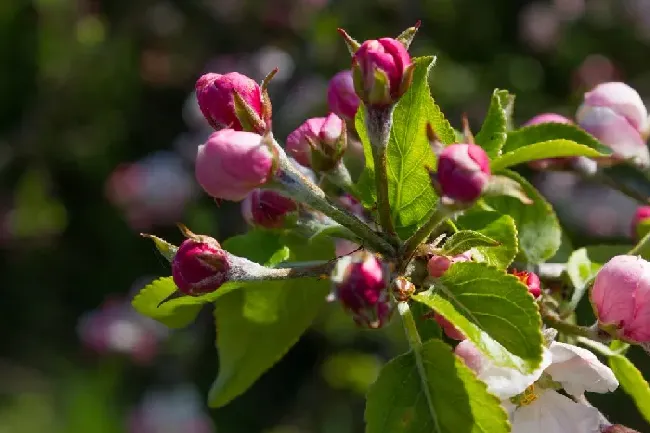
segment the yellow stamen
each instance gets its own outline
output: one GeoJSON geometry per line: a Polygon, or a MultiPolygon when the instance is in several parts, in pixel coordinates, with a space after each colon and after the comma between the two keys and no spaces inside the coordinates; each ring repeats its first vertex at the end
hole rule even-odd
{"type": "Polygon", "coordinates": [[[529,405],[538,399],[538,394],[536,394],[535,389],[535,385],[533,384],[526,388],[523,392],[519,401],[519,405],[521,406],[525,406],[529,405]]]}

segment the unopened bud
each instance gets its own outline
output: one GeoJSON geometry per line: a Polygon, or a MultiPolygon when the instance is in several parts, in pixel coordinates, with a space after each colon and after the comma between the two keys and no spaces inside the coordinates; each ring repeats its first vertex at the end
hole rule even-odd
{"type": "Polygon", "coordinates": [[[640,239],[644,237],[650,230],[650,206],[642,206],[637,209],[633,218],[632,224],[632,228],[631,232],[634,239],[640,239]]]}
{"type": "Polygon", "coordinates": [[[388,322],[392,311],[387,280],[389,273],[386,266],[379,261],[374,255],[366,251],[360,251],[339,259],[333,272],[331,279],[334,284],[335,294],[345,309],[352,313],[355,322],[361,326],[372,328],[379,328],[388,322]]]}
{"type": "Polygon", "coordinates": [[[238,131],[247,131],[262,134],[266,131],[265,110],[260,86],[252,79],[235,71],[224,75],[212,73],[206,74],[200,77],[195,86],[198,104],[203,114],[212,127],[217,130],[228,128],[238,131]]]}
{"type": "Polygon", "coordinates": [[[288,136],[286,142],[287,152],[299,163],[318,172],[331,170],[339,163],[347,147],[347,138],[343,121],[336,114],[332,113],[324,118],[312,118],[307,120],[288,136]]]}
{"type": "Polygon", "coordinates": [[[344,70],[333,76],[329,83],[327,91],[327,100],[330,111],[347,121],[353,121],[360,104],[359,98],[355,92],[351,70],[344,70]]]}
{"type": "Polygon", "coordinates": [[[461,341],[466,339],[466,336],[460,331],[450,322],[443,316],[435,312],[434,318],[439,325],[442,329],[445,334],[451,339],[461,341]]]}
{"type": "Polygon", "coordinates": [[[405,302],[409,300],[412,294],[414,294],[416,289],[415,285],[410,281],[404,277],[401,276],[394,279],[392,283],[392,290],[394,295],[398,302],[405,302]]]}
{"type": "Polygon", "coordinates": [[[389,38],[380,38],[382,39],[365,41],[354,54],[352,66],[354,85],[356,92],[360,99],[369,106],[384,107],[396,103],[399,99],[409,88],[412,80],[414,66],[406,48],[402,43],[395,39],[389,38]]]}
{"type": "Polygon", "coordinates": [[[294,201],[272,190],[255,189],[246,196],[242,203],[242,216],[247,223],[253,226],[257,226],[271,229],[284,227],[288,216],[296,211],[298,207],[294,201]]]}
{"type": "Polygon", "coordinates": [[[444,148],[438,160],[438,172],[432,179],[444,197],[460,203],[471,203],[479,198],[487,186],[491,176],[489,157],[482,148],[473,144],[453,144],[444,148]]]}
{"type": "Polygon", "coordinates": [[[513,270],[512,275],[516,276],[522,283],[526,285],[530,294],[536,299],[541,295],[541,283],[539,278],[536,273],[525,271],[519,271],[513,270]]]}
{"type": "Polygon", "coordinates": [[[600,328],[616,337],[632,343],[650,343],[650,263],[638,256],[621,255],[614,257],[601,268],[596,277],[590,293],[590,297],[600,328]]]}
{"type": "Polygon", "coordinates": [[[471,260],[471,256],[469,252],[466,252],[461,254],[451,257],[440,255],[435,255],[430,258],[427,264],[427,269],[431,277],[438,278],[442,277],[449,268],[453,263],[462,262],[466,262],[471,260]]]}
{"type": "Polygon", "coordinates": [[[181,293],[191,296],[197,296],[217,290],[227,280],[229,267],[228,256],[217,241],[207,236],[197,236],[185,240],[180,246],[172,262],[172,272],[173,280],[181,293]]]}
{"type": "Polygon", "coordinates": [[[263,140],[261,136],[254,133],[226,129],[215,132],[211,135],[205,144],[199,146],[195,164],[195,173],[197,181],[210,196],[227,200],[240,201],[252,190],[263,185],[272,178],[276,169],[275,164],[275,158],[270,148],[263,140]]]}

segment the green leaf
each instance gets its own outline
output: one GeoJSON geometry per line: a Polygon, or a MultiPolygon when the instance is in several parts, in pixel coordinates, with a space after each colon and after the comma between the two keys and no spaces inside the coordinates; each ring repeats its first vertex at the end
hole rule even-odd
{"type": "Polygon", "coordinates": [[[461,230],[451,236],[445,243],[442,249],[444,255],[452,256],[457,255],[476,247],[493,247],[500,246],[500,242],[497,241],[479,232],[468,230],[461,230]]]}
{"type": "MultiPolygon", "coordinates": [[[[446,130],[442,125],[441,114],[430,96],[428,84],[428,74],[434,62],[434,57],[421,57],[414,60],[416,66],[412,85],[396,106],[393,115],[393,124],[387,150],[387,165],[389,189],[389,201],[397,230],[410,226],[415,227],[435,205],[436,195],[431,185],[426,167],[435,167],[436,159],[430,147],[426,133],[426,122],[432,122],[441,139],[453,141],[453,129],[446,130]]],[[[376,195],[374,189],[374,165],[371,148],[365,125],[365,110],[359,110],[355,119],[357,131],[364,146],[364,153],[366,160],[366,167],[359,180],[357,186],[364,205],[369,208],[374,205],[376,195]]]]}
{"type": "Polygon", "coordinates": [[[171,300],[159,305],[161,302],[178,289],[170,276],[158,279],[141,289],[132,301],[132,305],[139,313],[154,319],[171,328],[181,328],[187,326],[193,322],[200,311],[203,304],[207,302],[204,297],[197,297],[185,296],[171,300]]]}
{"type": "Polygon", "coordinates": [[[574,289],[568,305],[562,307],[564,311],[574,311],[587,289],[589,284],[603,265],[614,256],[627,253],[631,247],[626,245],[593,245],[575,250],[570,256],[567,262],[567,273],[574,289]]]}
{"type": "Polygon", "coordinates": [[[506,109],[510,103],[511,96],[508,91],[504,90],[495,89],[492,95],[490,105],[481,129],[475,138],[476,144],[480,145],[492,160],[501,154],[501,149],[506,142],[507,132],[508,115],[506,109]]]}
{"type": "Polygon", "coordinates": [[[484,246],[473,247],[472,253],[474,260],[486,263],[494,267],[501,269],[506,269],[514,259],[518,250],[517,230],[514,221],[510,216],[501,214],[493,211],[471,210],[460,216],[456,222],[457,227],[462,230],[473,230],[496,241],[501,245],[492,247],[484,246]]]}
{"type": "Polygon", "coordinates": [[[509,215],[514,219],[518,231],[519,247],[521,253],[526,261],[532,263],[541,263],[554,255],[561,244],[562,232],[559,222],[552,207],[532,185],[516,172],[504,171],[503,175],[515,180],[521,185],[526,195],[534,203],[526,205],[517,199],[505,196],[499,197],[486,197],[485,202],[498,212],[509,215]]]}
{"type": "Polygon", "coordinates": [[[534,160],[558,157],[571,157],[575,156],[596,157],[608,156],[590,147],[568,140],[558,139],[548,141],[540,142],[521,147],[503,154],[495,159],[491,163],[491,169],[495,172],[502,170],[511,166],[534,160]]]}
{"type": "Polygon", "coordinates": [[[472,371],[458,358],[453,354],[450,347],[441,341],[433,339],[423,344],[419,353],[422,358],[420,363],[413,351],[396,357],[384,366],[377,380],[368,391],[365,415],[367,433],[504,433],[510,431],[508,418],[498,399],[487,392],[485,384],[476,378],[472,371]]]}
{"type": "Polygon", "coordinates": [[[163,239],[153,235],[146,234],[142,234],[142,236],[150,238],[154,243],[157,250],[168,262],[172,262],[175,255],[178,249],[178,247],[170,243],[163,239]]]}
{"type": "Polygon", "coordinates": [[[578,127],[570,124],[550,123],[545,123],[521,128],[515,131],[509,132],[503,149],[503,153],[508,153],[516,150],[536,143],[557,140],[568,140],[591,148],[603,154],[610,154],[612,150],[602,144],[594,137],[585,131],[578,127]]]}
{"type": "Polygon", "coordinates": [[[636,368],[632,362],[622,355],[608,356],[608,363],[615,375],[624,391],[633,399],[639,411],[646,421],[650,422],[650,387],[640,371],[636,368]]]}
{"type": "Polygon", "coordinates": [[[435,102],[431,96],[427,107],[428,110],[427,115],[427,119],[441,143],[447,145],[460,142],[457,133],[444,116],[439,106],[435,102]]]}
{"type": "MultiPolygon", "coordinates": [[[[217,336],[217,346],[219,353],[219,373],[209,392],[209,406],[220,408],[248,389],[262,374],[276,363],[294,345],[316,316],[324,302],[329,289],[329,281],[314,278],[263,282],[253,286],[248,286],[243,290],[231,291],[217,299],[215,309],[217,336]]],[[[332,242],[324,240],[292,245],[292,239],[286,239],[291,251],[290,260],[315,260],[332,258],[334,254],[332,242]]],[[[238,255],[244,255],[244,250],[249,259],[261,259],[260,253],[252,248],[248,238],[237,242],[238,255]]]]}
{"type": "Polygon", "coordinates": [[[537,306],[527,288],[518,278],[480,263],[465,262],[453,264],[435,285],[433,290],[415,295],[413,299],[423,303],[441,314],[461,331],[483,352],[499,365],[517,369],[525,373],[532,372],[541,363],[543,339],[540,331],[541,321],[537,306]]]}
{"type": "Polygon", "coordinates": [[[431,309],[420,303],[412,303],[410,307],[418,332],[422,341],[427,341],[434,338],[437,339],[441,339],[443,334],[441,328],[431,314],[431,309]]]}

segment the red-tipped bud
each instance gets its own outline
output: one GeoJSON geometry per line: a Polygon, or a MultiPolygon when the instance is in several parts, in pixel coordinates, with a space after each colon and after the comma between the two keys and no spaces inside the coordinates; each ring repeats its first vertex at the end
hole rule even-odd
{"type": "Polygon", "coordinates": [[[541,295],[541,283],[539,278],[536,273],[525,271],[519,271],[513,270],[512,275],[516,276],[522,283],[526,285],[530,294],[536,299],[541,295]]]}
{"type": "Polygon", "coordinates": [[[388,38],[380,38],[382,39],[365,41],[355,53],[353,57],[352,67],[355,90],[360,99],[369,106],[388,106],[396,103],[399,99],[408,89],[412,81],[413,69],[413,64],[407,50],[403,44],[396,39],[388,38]]]}
{"type": "Polygon", "coordinates": [[[427,269],[431,277],[438,278],[442,277],[452,264],[458,262],[466,262],[471,260],[471,256],[469,252],[467,252],[451,257],[440,255],[435,255],[430,258],[427,264],[427,269]]]}
{"type": "Polygon", "coordinates": [[[288,136],[286,142],[287,152],[301,164],[318,172],[331,170],[339,163],[347,147],[347,138],[343,121],[336,114],[332,113],[324,118],[312,118],[307,120],[288,136]]]}
{"type": "Polygon", "coordinates": [[[617,337],[633,343],[650,343],[650,263],[637,256],[621,255],[614,257],[601,268],[596,277],[590,293],[590,298],[601,328],[617,337]]]}
{"type": "Polygon", "coordinates": [[[632,228],[631,232],[634,239],[639,239],[645,236],[650,230],[650,206],[642,206],[637,209],[632,222],[632,228]]]}
{"type": "Polygon", "coordinates": [[[487,186],[491,175],[489,158],[482,148],[473,144],[453,144],[444,148],[438,160],[438,171],[435,178],[438,187],[443,196],[456,202],[465,203],[471,203],[478,199],[487,186]]]}
{"type": "Polygon", "coordinates": [[[217,290],[228,278],[229,263],[227,254],[215,239],[205,236],[197,236],[190,239],[186,239],[180,246],[172,262],[172,274],[174,282],[182,294],[192,296],[197,296],[217,290]]]}
{"type": "MultiPolygon", "coordinates": [[[[554,113],[542,113],[532,118],[521,126],[524,127],[548,123],[573,124],[571,120],[561,115],[554,113]]],[[[571,161],[571,158],[545,158],[547,159],[542,159],[531,161],[527,165],[536,170],[544,170],[553,167],[562,167],[571,161]]]]}
{"type": "Polygon", "coordinates": [[[334,284],[335,294],[345,309],[349,311],[358,325],[375,329],[379,328],[389,321],[392,310],[388,289],[387,277],[389,273],[386,267],[371,253],[364,251],[360,251],[339,259],[333,272],[331,279],[334,284]]]}
{"type": "Polygon", "coordinates": [[[198,79],[195,86],[198,104],[203,114],[212,127],[217,130],[228,128],[238,131],[245,131],[256,132],[260,134],[264,133],[266,128],[264,108],[262,97],[262,91],[259,85],[252,79],[235,71],[224,75],[212,73],[205,74],[198,79]]]}
{"type": "Polygon", "coordinates": [[[294,201],[274,191],[260,189],[256,189],[249,193],[242,202],[242,216],[247,223],[253,226],[258,226],[271,229],[284,227],[289,215],[296,211],[298,207],[294,201]]]}
{"type": "Polygon", "coordinates": [[[461,332],[450,322],[443,316],[435,312],[434,318],[439,325],[447,336],[452,339],[460,341],[464,340],[467,337],[461,332]]]}
{"type": "Polygon", "coordinates": [[[329,83],[327,94],[327,100],[330,111],[347,121],[353,120],[360,104],[359,98],[355,92],[351,70],[344,70],[333,76],[329,83]]]}
{"type": "Polygon", "coordinates": [[[225,129],[213,133],[205,144],[199,146],[195,164],[195,175],[198,182],[210,196],[227,200],[240,201],[252,190],[261,186],[273,177],[275,169],[275,158],[269,146],[263,142],[262,137],[254,133],[225,129]]]}

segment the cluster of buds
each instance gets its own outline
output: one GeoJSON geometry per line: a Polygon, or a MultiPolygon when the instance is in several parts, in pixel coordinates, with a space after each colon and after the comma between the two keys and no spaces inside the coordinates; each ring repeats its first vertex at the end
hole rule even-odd
{"type": "Polygon", "coordinates": [[[590,298],[601,329],[615,337],[636,344],[645,344],[650,343],[650,263],[638,256],[623,255],[614,257],[601,268],[596,277],[590,293],[590,298]]]}

